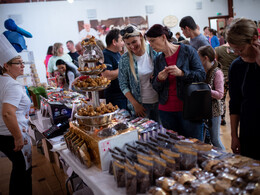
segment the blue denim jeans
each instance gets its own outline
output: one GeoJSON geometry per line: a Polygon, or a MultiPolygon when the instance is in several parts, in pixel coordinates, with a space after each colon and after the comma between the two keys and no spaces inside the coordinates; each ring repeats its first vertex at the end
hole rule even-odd
{"type": "Polygon", "coordinates": [[[160,122],[159,119],[158,107],[159,103],[156,103],[152,104],[142,104],[145,109],[146,117],[153,120],[157,122],[160,122]]]}
{"type": "Polygon", "coordinates": [[[183,119],[183,112],[171,112],[163,111],[159,110],[160,119],[164,128],[169,129],[170,129],[179,133],[179,134],[184,136],[188,138],[190,137],[200,139],[198,140],[203,141],[203,130],[202,121],[200,122],[194,122],[187,120],[183,119]]]}
{"type": "Polygon", "coordinates": [[[223,150],[225,150],[225,148],[220,139],[220,130],[221,120],[221,116],[217,116],[219,117],[214,117],[211,119],[212,123],[212,127],[208,129],[210,130],[209,131],[212,143],[214,146],[219,148],[223,150]]]}

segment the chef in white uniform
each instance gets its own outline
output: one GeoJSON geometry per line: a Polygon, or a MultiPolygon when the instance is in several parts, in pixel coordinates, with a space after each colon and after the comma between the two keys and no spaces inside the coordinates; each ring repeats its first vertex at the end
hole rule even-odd
{"type": "Polygon", "coordinates": [[[31,176],[32,172],[31,164],[32,158],[30,138],[28,133],[29,111],[31,102],[26,93],[25,87],[15,80],[19,76],[23,75],[24,67],[22,59],[10,43],[2,33],[0,36],[0,149],[12,162],[12,169],[9,187],[9,194],[32,194],[32,180],[31,176]]]}

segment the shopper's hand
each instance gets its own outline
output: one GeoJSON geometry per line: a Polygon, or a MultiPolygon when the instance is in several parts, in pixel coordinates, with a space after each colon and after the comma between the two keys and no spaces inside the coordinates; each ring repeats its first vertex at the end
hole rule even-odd
{"type": "Polygon", "coordinates": [[[238,154],[240,154],[240,141],[238,137],[232,137],[231,142],[231,148],[233,152],[233,153],[238,154]]]}
{"type": "Polygon", "coordinates": [[[135,110],[136,116],[145,117],[146,116],[145,109],[142,105],[137,102],[133,105],[135,110]]]}
{"type": "Polygon", "coordinates": [[[252,46],[255,52],[256,58],[257,59],[255,59],[257,64],[260,66],[260,42],[257,40],[253,42],[252,46]]]}
{"type": "Polygon", "coordinates": [[[168,73],[166,69],[165,69],[160,72],[159,73],[157,77],[160,81],[165,81],[167,79],[168,75],[168,73]]]}
{"type": "Polygon", "coordinates": [[[19,151],[23,148],[24,144],[24,140],[23,136],[21,136],[17,138],[14,138],[14,142],[15,146],[14,150],[15,152],[19,151]]]}
{"type": "Polygon", "coordinates": [[[77,81],[80,77],[79,77],[75,78],[76,79],[72,82],[72,86],[74,86],[77,81]]]}
{"type": "Polygon", "coordinates": [[[184,76],[184,72],[175,65],[171,65],[173,66],[169,66],[165,68],[170,75],[177,76],[184,76]]]}

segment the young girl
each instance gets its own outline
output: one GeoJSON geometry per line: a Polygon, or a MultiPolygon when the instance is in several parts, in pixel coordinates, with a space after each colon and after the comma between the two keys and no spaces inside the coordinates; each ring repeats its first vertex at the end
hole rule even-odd
{"type": "Polygon", "coordinates": [[[213,145],[224,150],[225,150],[225,148],[222,143],[220,139],[220,132],[221,116],[223,113],[223,108],[221,102],[224,92],[224,78],[223,73],[220,68],[220,64],[215,60],[215,54],[214,49],[210,46],[203,46],[199,48],[198,53],[206,73],[206,81],[204,82],[208,83],[211,88],[212,106],[212,126],[209,130],[211,139],[213,145]]]}

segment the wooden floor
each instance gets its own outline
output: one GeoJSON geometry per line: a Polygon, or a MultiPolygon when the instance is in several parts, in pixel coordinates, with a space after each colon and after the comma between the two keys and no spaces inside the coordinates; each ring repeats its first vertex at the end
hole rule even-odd
{"type": "MultiPolygon", "coordinates": [[[[62,194],[66,194],[65,184],[66,176],[63,172],[63,169],[59,169],[54,163],[49,163],[45,156],[39,152],[35,146],[33,146],[33,166],[32,173],[33,191],[33,195],[49,195],[53,194],[57,195],[62,194]]],[[[11,165],[10,161],[6,158],[0,158],[0,195],[8,195],[8,188],[11,169],[11,165]]],[[[221,140],[225,147],[227,152],[231,152],[231,147],[230,126],[229,113],[226,113],[226,120],[227,124],[225,126],[221,126],[221,140]]]]}
{"type": "MultiPolygon", "coordinates": [[[[65,184],[65,180],[66,176],[63,172],[63,169],[59,169],[54,163],[49,163],[49,162],[45,156],[38,151],[37,150],[36,146],[33,146],[32,151],[33,149],[33,160],[32,167],[33,165],[32,173],[32,177],[33,195],[49,195],[53,194],[58,195],[66,194],[65,184]]],[[[9,191],[9,181],[11,169],[11,164],[9,160],[5,157],[4,158],[0,158],[0,195],[7,195],[9,191]]]]}

